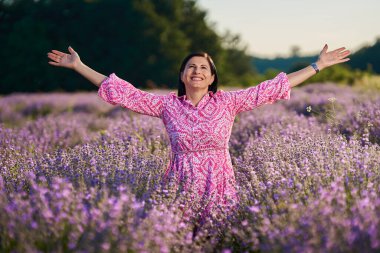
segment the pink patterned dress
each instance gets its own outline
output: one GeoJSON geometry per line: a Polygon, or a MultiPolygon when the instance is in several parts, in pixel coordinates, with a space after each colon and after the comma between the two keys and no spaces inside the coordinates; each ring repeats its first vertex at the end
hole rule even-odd
{"type": "Polygon", "coordinates": [[[171,144],[171,156],[170,163],[164,174],[164,181],[169,178],[174,180],[177,185],[183,190],[191,193],[192,203],[188,203],[184,210],[194,210],[191,206],[199,206],[204,208],[202,213],[211,211],[218,206],[223,209],[234,207],[238,200],[234,173],[228,148],[228,144],[234,119],[238,113],[251,110],[263,104],[270,104],[279,99],[290,99],[290,86],[286,73],[281,73],[273,79],[263,82],[256,86],[241,90],[227,92],[220,90],[215,93],[209,91],[195,107],[185,96],[178,97],[173,91],[167,95],[155,95],[136,88],[131,84],[112,74],[102,82],[97,95],[110,104],[118,105],[139,113],[161,118],[166,128],[171,144]]]}

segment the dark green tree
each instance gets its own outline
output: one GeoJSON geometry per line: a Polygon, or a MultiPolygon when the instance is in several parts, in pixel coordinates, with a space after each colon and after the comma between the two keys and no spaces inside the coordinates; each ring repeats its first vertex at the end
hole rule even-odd
{"type": "Polygon", "coordinates": [[[64,90],[70,91],[96,89],[73,71],[51,67],[45,54],[52,49],[66,51],[70,44],[80,55],[82,60],[90,66],[107,75],[113,72],[140,87],[176,87],[179,66],[181,61],[191,51],[206,51],[212,55],[217,65],[223,83],[224,78],[227,83],[234,79],[237,84],[248,75],[252,75],[244,48],[225,46],[223,42],[225,38],[217,34],[211,25],[206,22],[207,13],[199,8],[194,0],[76,0],[7,0],[0,2],[0,58],[0,68],[2,76],[0,80],[0,93],[64,90]]]}
{"type": "Polygon", "coordinates": [[[348,63],[352,68],[356,69],[365,70],[371,72],[380,73],[380,65],[379,61],[380,57],[380,38],[379,36],[373,46],[366,46],[361,49],[353,54],[351,57],[351,59],[348,63]]]}

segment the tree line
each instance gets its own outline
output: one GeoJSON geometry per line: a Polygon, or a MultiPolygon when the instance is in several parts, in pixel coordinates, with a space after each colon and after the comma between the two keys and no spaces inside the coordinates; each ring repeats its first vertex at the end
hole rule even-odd
{"type": "Polygon", "coordinates": [[[239,36],[228,33],[221,35],[216,33],[213,25],[206,22],[207,12],[199,8],[194,0],[43,0],[0,0],[0,59],[0,69],[1,75],[0,86],[2,94],[16,92],[93,90],[94,88],[81,77],[67,70],[54,68],[48,65],[46,53],[52,49],[65,50],[70,45],[78,52],[85,63],[106,75],[114,72],[119,76],[142,88],[176,88],[180,63],[188,53],[196,51],[206,51],[213,57],[222,80],[223,84],[247,84],[253,80],[255,73],[245,47],[241,45],[239,36]]]}
{"type": "MultiPolygon", "coordinates": [[[[303,85],[308,83],[321,82],[327,82],[327,81],[352,85],[366,77],[380,74],[380,65],[378,60],[380,57],[380,36],[373,45],[364,46],[359,50],[355,52],[349,57],[351,60],[343,64],[336,65],[323,71],[317,75],[314,76],[302,84],[303,85]]],[[[271,59],[252,57],[251,61],[254,67],[257,71],[256,82],[267,79],[273,78],[278,72],[283,71],[288,73],[296,71],[309,65],[318,59],[318,55],[306,56],[293,55],[289,57],[278,57],[271,59]]]]}
{"type": "MultiPolygon", "coordinates": [[[[280,71],[291,72],[307,65],[318,56],[304,57],[296,56],[284,59],[267,60],[249,56],[238,35],[227,32],[223,34],[216,33],[214,25],[207,22],[207,12],[199,8],[195,0],[18,0],[0,0],[0,74],[0,95],[15,92],[32,92],[94,90],[95,88],[78,75],[67,70],[54,68],[48,65],[46,53],[52,49],[65,51],[70,44],[80,54],[83,61],[95,69],[107,75],[113,72],[141,88],[176,88],[180,63],[188,53],[196,51],[207,51],[213,58],[217,67],[221,83],[225,85],[237,85],[248,86],[273,77],[280,71]]],[[[309,80],[309,82],[317,82],[330,81],[352,83],[366,73],[380,73],[378,61],[380,54],[380,38],[374,45],[365,47],[353,54],[347,64],[337,66],[309,80]]]]}

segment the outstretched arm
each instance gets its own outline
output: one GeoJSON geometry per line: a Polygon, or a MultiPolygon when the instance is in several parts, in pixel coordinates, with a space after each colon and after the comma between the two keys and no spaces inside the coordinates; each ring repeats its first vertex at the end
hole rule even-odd
{"type": "Polygon", "coordinates": [[[48,53],[49,63],[51,65],[59,67],[63,67],[75,70],[77,72],[94,84],[99,87],[98,93],[101,98],[107,102],[114,105],[119,104],[121,106],[142,114],[158,117],[162,117],[162,114],[166,98],[166,96],[152,94],[136,88],[131,84],[124,80],[119,78],[114,74],[112,74],[108,77],[100,73],[99,73],[82,63],[78,54],[74,50],[74,49],[70,47],[68,48],[69,54],[54,50],[48,53]]]}
{"type": "Polygon", "coordinates": [[[55,66],[59,67],[63,67],[75,70],[76,72],[80,74],[94,84],[99,87],[103,80],[107,78],[106,76],[92,69],[86,65],[81,61],[79,56],[77,52],[75,52],[73,48],[69,47],[68,49],[70,54],[67,54],[57,50],[53,50],[47,54],[49,59],[50,59],[49,64],[55,66]]]}
{"type": "MultiPolygon", "coordinates": [[[[317,66],[320,71],[326,68],[336,64],[346,62],[351,59],[347,58],[351,52],[344,47],[339,48],[330,52],[327,52],[328,48],[327,43],[320,53],[319,57],[316,63],[317,66]]],[[[312,66],[308,66],[298,71],[287,74],[291,88],[303,82],[309,78],[316,74],[316,70],[312,66]]]]}

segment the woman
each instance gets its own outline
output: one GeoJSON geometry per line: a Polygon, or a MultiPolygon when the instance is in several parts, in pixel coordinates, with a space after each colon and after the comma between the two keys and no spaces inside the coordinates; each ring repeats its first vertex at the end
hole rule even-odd
{"type": "Polygon", "coordinates": [[[184,214],[189,215],[202,209],[202,217],[219,208],[226,210],[235,206],[238,201],[235,185],[235,179],[228,148],[228,143],[235,116],[240,112],[247,111],[264,104],[272,103],[279,99],[290,99],[290,89],[299,84],[325,68],[340,63],[348,61],[347,57],[351,53],[343,47],[327,53],[329,46],[325,45],[319,56],[318,61],[305,68],[290,74],[281,73],[271,80],[265,81],[256,86],[237,91],[226,92],[221,90],[217,91],[218,76],[215,66],[211,58],[205,53],[192,54],[185,58],[180,68],[179,79],[178,96],[173,92],[167,95],[156,95],[137,89],[131,84],[112,74],[108,77],[93,70],[84,64],[77,53],[69,46],[69,54],[54,50],[48,53],[49,63],[54,66],[71,68],[99,87],[98,93],[101,98],[113,105],[117,104],[139,113],[161,118],[170,138],[172,153],[169,166],[164,173],[164,181],[173,180],[180,189],[190,194],[191,199],[184,208],[184,214]]]}

